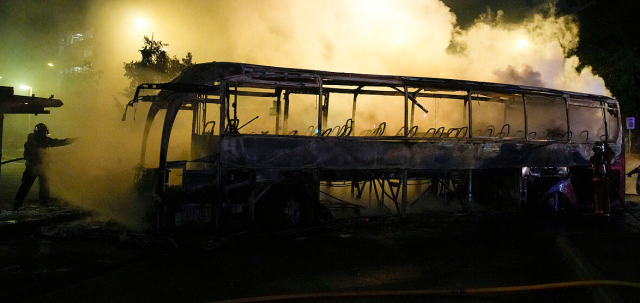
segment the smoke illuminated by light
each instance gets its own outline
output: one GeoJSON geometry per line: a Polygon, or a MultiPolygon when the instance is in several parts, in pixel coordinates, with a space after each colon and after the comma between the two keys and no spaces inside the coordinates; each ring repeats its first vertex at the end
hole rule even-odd
{"type": "MultiPolygon", "coordinates": [[[[358,0],[314,1],[260,0],[205,2],[186,0],[177,8],[172,1],[160,1],[152,6],[141,7],[122,0],[97,2],[92,19],[96,28],[102,29],[102,38],[119,42],[106,44],[111,48],[100,53],[110,55],[96,60],[95,68],[104,70],[107,88],[124,87],[127,80],[122,75],[121,63],[139,59],[139,50],[144,34],[170,44],[166,51],[181,58],[191,51],[196,62],[226,61],[335,71],[434,77],[446,74],[447,78],[496,82],[513,81],[496,76],[495,71],[505,71],[511,66],[520,73],[529,65],[533,71],[540,73],[541,83],[546,87],[602,94],[608,93],[601,78],[594,76],[588,66],[579,73],[574,69],[579,63],[578,57],[565,58],[565,53],[577,45],[578,33],[577,25],[570,16],[556,16],[551,12],[535,14],[517,23],[509,23],[500,19],[501,14],[479,17],[475,24],[465,29],[458,28],[456,17],[444,3],[438,0],[410,1],[377,0],[373,1],[358,0]],[[114,20],[129,20],[121,25],[113,24],[114,20]],[[151,26],[151,18],[163,21],[151,26]],[[211,18],[213,11],[221,13],[211,18]],[[136,30],[131,31],[132,22],[136,30]],[[129,32],[124,38],[122,32],[129,32]]],[[[106,100],[114,94],[105,89],[106,100]]]]}
{"type": "MultiPolygon", "coordinates": [[[[95,28],[95,48],[92,67],[103,72],[94,108],[89,112],[84,106],[72,107],[73,103],[86,105],[84,97],[64,101],[66,105],[58,110],[51,126],[61,133],[85,138],[68,149],[54,149],[51,153],[66,153],[51,168],[55,174],[67,177],[55,179],[52,188],[84,188],[91,194],[96,182],[121,186],[105,198],[103,193],[96,193],[95,201],[109,200],[108,206],[95,205],[115,212],[112,200],[124,199],[128,189],[119,178],[132,178],[124,174],[133,170],[138,161],[141,135],[138,128],[143,120],[120,122],[124,103],[133,97],[117,95],[128,85],[129,80],[123,77],[123,63],[139,59],[144,34],[169,44],[165,51],[180,58],[191,52],[196,63],[224,61],[343,72],[436,77],[529,85],[534,84],[551,88],[609,95],[602,79],[594,75],[589,67],[576,71],[581,61],[576,56],[566,57],[578,43],[578,24],[569,16],[557,16],[550,12],[541,12],[512,24],[500,19],[500,15],[479,16],[474,24],[467,28],[460,28],[452,11],[440,0],[344,0],[322,1],[272,0],[218,1],[154,1],[154,5],[143,5],[127,0],[95,0],[87,18],[91,28],[95,28]],[[70,121],[90,121],[90,125],[79,127],[70,121]]],[[[402,112],[402,98],[397,106],[384,104],[386,109],[358,107],[359,113],[368,118],[359,125],[375,127],[385,121],[394,134],[398,127],[387,120],[393,113],[402,112]]],[[[351,114],[351,104],[340,109],[337,95],[332,103],[328,125],[342,125],[351,114]]],[[[58,193],[69,201],[86,204],[86,193],[80,190],[58,193]]],[[[171,140],[188,148],[190,136],[172,135],[171,140]]],[[[120,212],[130,214],[129,202],[122,202],[120,212]]],[[[376,101],[374,97],[361,97],[372,104],[376,101]]],[[[152,138],[149,149],[157,148],[152,138]]],[[[157,155],[158,151],[150,150],[147,155],[157,155]]],[[[436,101],[425,100],[433,107],[436,101]]],[[[189,135],[191,123],[185,126],[189,135]]],[[[261,124],[262,118],[250,125],[261,124]]],[[[429,118],[438,119],[433,113],[429,118]]]]}
{"type": "Polygon", "coordinates": [[[135,25],[140,29],[146,29],[147,25],[147,21],[141,18],[139,18],[135,20],[135,25]]]}
{"type": "Polygon", "coordinates": [[[518,40],[518,44],[517,42],[518,47],[522,49],[527,47],[528,45],[528,41],[524,39],[522,39],[518,40]]]}

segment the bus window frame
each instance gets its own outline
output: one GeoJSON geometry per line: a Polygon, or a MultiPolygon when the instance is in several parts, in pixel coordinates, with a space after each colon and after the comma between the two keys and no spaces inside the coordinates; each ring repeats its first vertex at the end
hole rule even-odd
{"type": "MultiPolygon", "coordinates": [[[[590,108],[596,108],[602,110],[603,126],[605,132],[604,137],[605,135],[605,141],[610,142],[609,139],[608,127],[606,113],[606,106],[604,101],[593,100],[585,99],[571,98],[567,97],[567,107],[569,112],[569,106],[581,107],[590,108]]],[[[577,143],[593,143],[601,140],[598,137],[597,140],[592,142],[590,141],[570,141],[577,143]]],[[[569,116],[568,117],[569,125],[571,125],[571,120],[569,116]]]]}
{"type": "Polygon", "coordinates": [[[568,96],[564,95],[548,94],[532,92],[528,93],[522,93],[524,101],[525,119],[525,124],[526,140],[530,141],[547,142],[551,142],[570,143],[572,142],[570,125],[568,109],[569,104],[568,100],[568,96]],[[529,123],[529,110],[531,109],[526,107],[528,102],[527,98],[559,98],[563,100],[564,106],[564,115],[566,123],[566,136],[564,136],[560,139],[547,139],[545,136],[545,139],[540,139],[530,138],[529,135],[530,126],[529,123]]]}
{"type": "Polygon", "coordinates": [[[467,97],[464,101],[469,103],[469,127],[469,138],[473,138],[488,139],[490,138],[498,140],[528,140],[528,134],[527,130],[528,126],[527,122],[526,99],[524,93],[516,92],[502,92],[498,91],[494,92],[486,91],[473,90],[469,90],[467,97]],[[484,102],[490,102],[487,100],[472,100],[473,93],[474,94],[482,96],[482,93],[488,94],[486,93],[492,94],[497,97],[499,96],[512,97],[515,102],[519,96],[522,98],[522,117],[524,121],[524,130],[525,134],[522,138],[514,137],[503,137],[501,138],[489,136],[473,136],[473,117],[472,113],[473,107],[473,101],[484,102]]]}
{"type": "Polygon", "coordinates": [[[616,142],[622,138],[623,136],[623,130],[621,121],[620,116],[621,111],[620,113],[619,103],[617,103],[613,104],[605,101],[602,101],[603,105],[603,114],[605,122],[605,131],[607,135],[606,140],[607,143],[616,142]],[[611,139],[609,132],[608,110],[612,110],[616,113],[617,121],[618,134],[615,140],[611,139]],[[615,105],[615,107],[613,107],[609,108],[610,105],[615,105]]]}

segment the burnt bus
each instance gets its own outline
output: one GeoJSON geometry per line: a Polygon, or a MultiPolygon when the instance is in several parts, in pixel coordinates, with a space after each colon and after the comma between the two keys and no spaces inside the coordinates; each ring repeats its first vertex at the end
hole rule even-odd
{"type": "Polygon", "coordinates": [[[136,177],[139,187],[151,193],[158,227],[191,226],[218,226],[237,221],[284,228],[311,224],[329,213],[338,216],[355,213],[362,215],[392,214],[402,216],[411,212],[447,210],[452,211],[511,210],[558,212],[566,210],[589,211],[594,207],[593,176],[589,161],[595,141],[605,141],[615,155],[611,159],[614,204],[624,198],[624,151],[618,102],[604,96],[525,86],[446,79],[330,72],[232,63],[215,62],[193,65],[170,83],[140,84],[130,105],[149,104],[142,141],[140,168],[136,177]]]}

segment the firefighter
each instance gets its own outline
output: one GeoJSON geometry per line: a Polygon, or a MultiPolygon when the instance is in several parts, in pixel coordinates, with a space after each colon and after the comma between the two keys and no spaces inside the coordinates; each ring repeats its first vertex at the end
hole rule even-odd
{"type": "Polygon", "coordinates": [[[47,148],[67,145],[76,140],[72,138],[64,139],[56,139],[48,137],[49,131],[48,127],[44,123],[40,123],[35,126],[33,133],[28,135],[28,139],[24,145],[24,157],[26,161],[26,167],[22,177],[22,182],[13,202],[12,210],[17,210],[21,207],[28,193],[36,178],[39,178],[39,199],[42,206],[47,206],[49,201],[49,186],[47,177],[44,171],[44,166],[43,159],[44,153],[47,148]]]}
{"type": "Polygon", "coordinates": [[[591,165],[593,172],[593,179],[595,198],[595,208],[594,213],[599,215],[610,216],[610,211],[611,196],[610,183],[611,179],[610,174],[611,170],[610,161],[612,150],[606,143],[599,141],[594,144],[593,150],[594,154],[590,159],[591,165]]]}

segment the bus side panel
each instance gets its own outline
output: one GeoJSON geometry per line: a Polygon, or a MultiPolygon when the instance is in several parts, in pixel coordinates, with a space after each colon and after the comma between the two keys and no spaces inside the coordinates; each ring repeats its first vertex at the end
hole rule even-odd
{"type": "Polygon", "coordinates": [[[558,143],[538,144],[504,143],[434,142],[420,142],[365,140],[353,138],[242,135],[240,136],[223,136],[221,148],[221,163],[228,168],[252,168],[291,169],[314,168],[338,170],[407,169],[413,170],[430,169],[446,170],[457,169],[477,169],[539,167],[569,167],[589,165],[590,147],[586,145],[558,143]]]}

